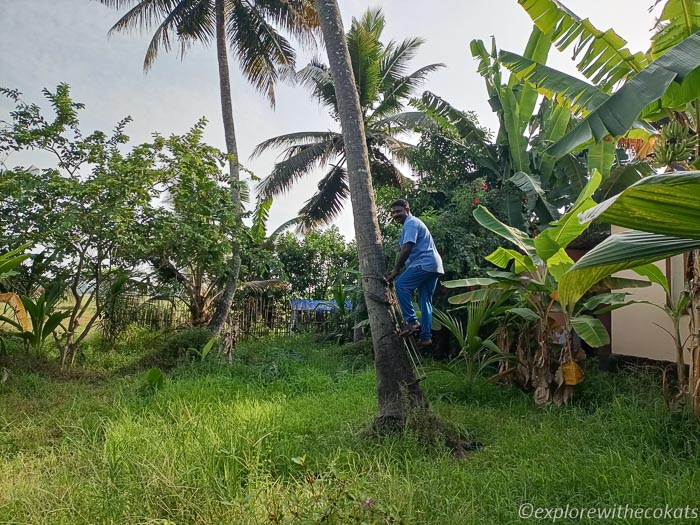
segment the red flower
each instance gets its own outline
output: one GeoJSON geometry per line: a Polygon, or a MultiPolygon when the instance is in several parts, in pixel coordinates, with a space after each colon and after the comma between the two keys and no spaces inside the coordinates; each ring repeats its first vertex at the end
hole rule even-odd
{"type": "Polygon", "coordinates": [[[527,196],[526,194],[524,198],[524,199],[526,203],[529,199],[528,194],[527,196]]]}
{"type": "Polygon", "coordinates": [[[479,203],[479,199],[478,197],[474,199],[473,204],[474,205],[480,204],[479,203]]]}
{"type": "Polygon", "coordinates": [[[483,189],[484,191],[488,191],[488,185],[485,183],[484,182],[483,189]]]}

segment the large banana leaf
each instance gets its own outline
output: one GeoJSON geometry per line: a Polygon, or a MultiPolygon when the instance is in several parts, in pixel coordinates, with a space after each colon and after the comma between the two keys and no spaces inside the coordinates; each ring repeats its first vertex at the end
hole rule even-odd
{"type": "Polygon", "coordinates": [[[473,215],[479,224],[516,245],[519,248],[526,254],[532,257],[536,255],[534,243],[533,239],[523,232],[517,229],[507,225],[498,220],[491,212],[482,206],[479,206],[473,211],[473,215]]]}
{"type": "Polygon", "coordinates": [[[646,177],[615,196],[580,214],[578,219],[584,223],[597,219],[631,229],[687,239],[700,239],[700,170],[691,172],[680,172],[646,177]]]}
{"type": "Polygon", "coordinates": [[[653,62],[628,82],[598,108],[592,112],[562,139],[548,149],[548,153],[556,157],[560,157],[593,138],[598,142],[608,135],[620,136],[626,133],[648,105],[661,98],[674,81],[680,83],[694,70],[700,67],[700,32],[694,34],[653,62]]]}
{"type": "MultiPolygon", "coordinates": [[[[556,101],[560,105],[567,107],[575,114],[579,116],[585,116],[600,106],[610,98],[609,94],[603,92],[600,88],[567,74],[508,51],[500,51],[498,60],[517,77],[535,88],[539,94],[556,101]]],[[[651,104],[644,108],[642,115],[658,112],[661,103],[665,102],[663,107],[677,107],[697,97],[697,89],[693,97],[689,90],[696,85],[692,79],[686,78],[682,86],[678,84],[673,84],[669,87],[669,91],[674,93],[673,99],[666,100],[666,95],[656,103],[651,104]],[[687,87],[683,87],[687,81],[691,81],[687,87]],[[679,94],[674,90],[680,90],[679,94]]],[[[631,127],[642,129],[651,133],[655,133],[655,129],[642,120],[635,120],[631,127]]]]}
{"type": "MultiPolygon", "coordinates": [[[[514,91],[516,87],[520,87],[517,92],[516,97],[518,109],[519,129],[519,134],[524,135],[529,124],[535,109],[538,97],[538,91],[527,84],[519,86],[521,82],[517,77],[511,76],[508,83],[509,90],[514,91]]],[[[543,34],[536,26],[534,26],[527,44],[524,55],[527,59],[537,64],[545,64],[551,47],[551,42],[548,36],[543,34]]]]}
{"type": "Polygon", "coordinates": [[[556,100],[559,104],[568,106],[575,114],[579,115],[586,110],[591,111],[599,106],[608,99],[608,95],[595,86],[577,78],[512,52],[501,50],[499,54],[499,62],[505,67],[517,78],[530,85],[547,98],[556,100]]]}
{"type": "Polygon", "coordinates": [[[643,69],[647,64],[647,57],[642,53],[631,53],[627,48],[627,42],[612,30],[600,31],[587,19],[581,19],[556,0],[518,0],[519,4],[524,8],[542,32],[550,35],[558,49],[562,51],[574,45],[574,60],[580,56],[577,66],[584,76],[607,92],[619,81],[643,69]]]}
{"type": "MultiPolygon", "coordinates": [[[[700,2],[697,0],[666,0],[665,6],[659,16],[657,27],[659,30],[652,38],[651,55],[655,59],[662,55],[670,49],[692,34],[700,30],[700,2]]],[[[657,4],[662,0],[657,0],[657,4]]]]}
{"type": "Polygon", "coordinates": [[[587,184],[569,211],[558,220],[552,223],[552,227],[545,230],[535,238],[534,242],[538,255],[543,261],[547,261],[561,250],[565,248],[587,228],[587,224],[583,224],[577,219],[580,213],[596,205],[591,198],[602,182],[602,175],[594,169],[587,184]]]}
{"type": "Polygon", "coordinates": [[[574,330],[586,343],[592,347],[596,348],[610,343],[610,338],[607,330],[600,320],[589,316],[578,316],[571,318],[571,323],[574,330]]]}
{"type": "Polygon", "coordinates": [[[643,268],[638,272],[656,282],[660,281],[652,279],[652,274],[644,269],[645,265],[695,249],[700,248],[700,239],[685,239],[644,232],[631,231],[613,235],[604,241],[575,263],[567,273],[562,276],[559,283],[559,300],[565,308],[574,305],[592,286],[608,276],[623,270],[643,268]]]}

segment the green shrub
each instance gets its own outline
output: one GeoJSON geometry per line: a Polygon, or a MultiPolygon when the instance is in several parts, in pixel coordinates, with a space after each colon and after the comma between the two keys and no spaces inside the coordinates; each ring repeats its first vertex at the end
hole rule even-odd
{"type": "Polygon", "coordinates": [[[181,331],[175,332],[166,337],[159,348],[156,356],[159,363],[165,367],[173,367],[191,358],[194,352],[191,350],[201,351],[210,340],[212,336],[211,331],[204,327],[193,327],[181,331]]]}

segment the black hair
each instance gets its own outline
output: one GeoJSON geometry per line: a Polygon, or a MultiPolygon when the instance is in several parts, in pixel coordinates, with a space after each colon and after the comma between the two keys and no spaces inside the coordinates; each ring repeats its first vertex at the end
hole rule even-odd
{"type": "Polygon", "coordinates": [[[404,199],[398,199],[391,204],[390,208],[399,207],[401,207],[405,209],[410,209],[408,201],[404,199]]]}

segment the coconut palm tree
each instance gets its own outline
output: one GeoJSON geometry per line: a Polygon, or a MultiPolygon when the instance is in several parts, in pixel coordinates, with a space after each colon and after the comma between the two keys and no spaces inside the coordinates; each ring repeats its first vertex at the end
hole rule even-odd
{"type": "MultiPolygon", "coordinates": [[[[130,8],[111,29],[109,33],[156,28],[144,58],[144,70],[149,70],[162,46],[167,53],[177,41],[181,57],[194,43],[211,44],[213,40],[216,44],[222,114],[229,165],[231,196],[235,204],[241,209],[239,165],[230,86],[227,41],[240,66],[244,77],[267,96],[271,104],[275,102],[274,85],[280,79],[291,74],[295,68],[295,53],[289,41],[278,32],[278,27],[305,42],[312,42],[312,31],[319,26],[312,0],[98,0],[103,4],[117,9],[130,8]]],[[[220,297],[210,327],[216,335],[221,331],[232,302],[240,267],[240,244],[235,241],[225,291],[220,297]]]]}
{"type": "MultiPolygon", "coordinates": [[[[359,20],[353,19],[351,29],[346,35],[356,87],[359,97],[373,180],[376,184],[399,185],[407,181],[394,162],[406,160],[405,154],[409,145],[398,138],[423,121],[424,115],[421,111],[403,112],[411,97],[429,73],[443,66],[443,64],[430,64],[408,74],[407,67],[425,40],[416,37],[408,38],[399,43],[392,41],[385,44],[380,41],[386,22],[381,9],[368,9],[359,20]]],[[[276,196],[286,192],[302,177],[311,173],[317,168],[326,167],[327,171],[318,184],[318,191],[300,210],[302,230],[331,221],[341,210],[349,194],[345,144],[341,133],[332,131],[310,131],[287,134],[266,140],[255,148],[253,155],[258,155],[269,149],[284,148],[283,159],[259,185],[258,190],[263,198],[276,196]]],[[[336,121],[340,121],[338,102],[333,78],[329,66],[315,59],[299,73],[299,77],[336,121]]]]}
{"type": "Polygon", "coordinates": [[[413,368],[395,330],[395,321],[392,316],[387,286],[382,277],[384,265],[370,170],[369,141],[365,136],[364,111],[361,105],[362,97],[355,88],[358,84],[353,75],[352,52],[348,52],[348,44],[343,37],[343,26],[336,0],[316,0],[330,64],[328,72],[332,79],[333,100],[337,100],[337,117],[341,124],[353,212],[362,283],[369,316],[374,348],[379,406],[379,413],[376,423],[377,430],[400,429],[405,422],[410,408],[426,408],[427,401],[416,379],[413,368]]]}

